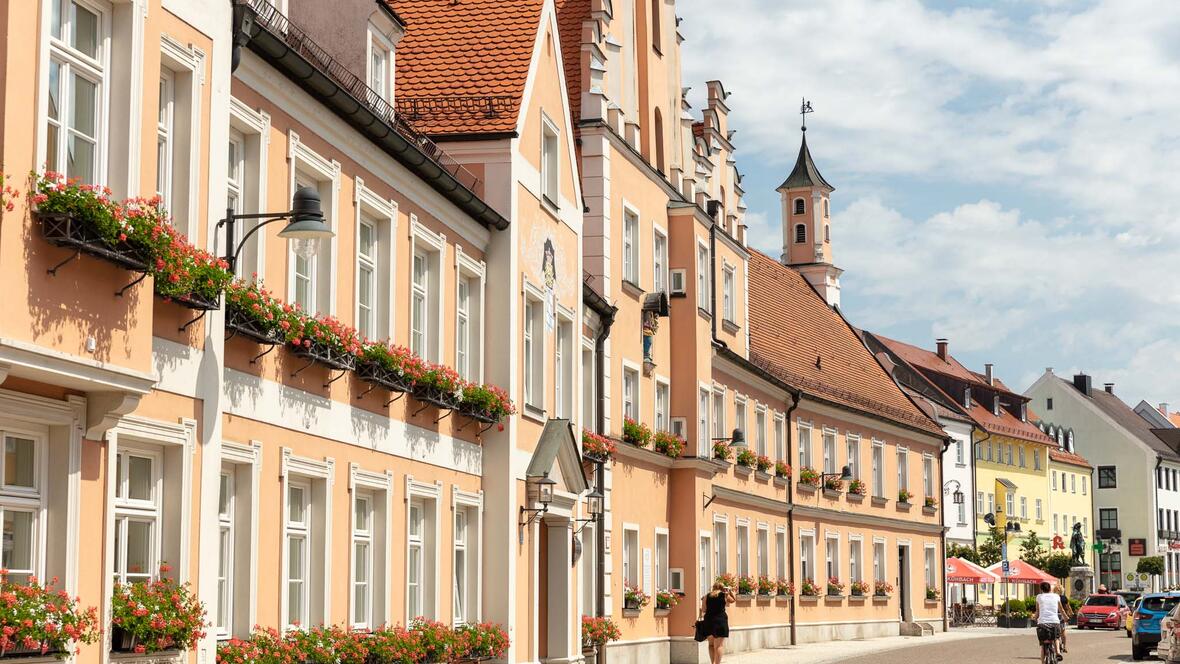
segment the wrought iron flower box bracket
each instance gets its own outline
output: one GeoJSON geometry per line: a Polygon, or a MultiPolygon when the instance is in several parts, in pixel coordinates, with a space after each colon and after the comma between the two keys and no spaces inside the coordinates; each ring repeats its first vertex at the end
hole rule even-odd
{"type": "Polygon", "coordinates": [[[397,371],[382,366],[375,362],[361,362],[356,369],[358,378],[370,384],[370,387],[358,395],[358,399],[362,398],[375,388],[380,387],[394,393],[408,393],[412,391],[413,387],[411,380],[397,371]]]}
{"type": "Polygon", "coordinates": [[[355,356],[324,344],[313,343],[309,346],[293,346],[292,351],[297,356],[308,360],[307,364],[291,374],[293,378],[314,363],[318,362],[328,368],[342,371],[341,376],[331,379],[325,386],[339,379],[345,372],[353,369],[355,365],[355,356]]]}
{"type": "Polygon", "coordinates": [[[485,424],[493,424],[499,421],[499,417],[482,408],[468,405],[460,405],[459,410],[460,414],[477,422],[485,424]]]}
{"type": "Polygon", "coordinates": [[[232,304],[227,306],[227,313],[225,326],[231,333],[226,336],[227,340],[239,334],[259,344],[273,346],[284,342],[277,330],[270,330],[255,318],[247,314],[238,307],[232,304]]]}
{"type": "Polygon", "coordinates": [[[172,297],[171,301],[183,307],[196,311],[206,312],[217,310],[220,306],[219,296],[210,298],[198,293],[190,293],[184,295],[172,297]]]}
{"type": "Polygon", "coordinates": [[[47,241],[56,246],[74,249],[74,255],[47,270],[50,275],[56,275],[57,271],[76,256],[81,253],[105,260],[130,271],[143,273],[147,271],[147,265],[136,249],[126,242],[119,242],[112,246],[106,240],[92,224],[65,213],[44,213],[38,212],[34,214],[41,221],[42,235],[47,241]]]}
{"type": "Polygon", "coordinates": [[[446,410],[450,411],[456,409],[459,404],[458,400],[452,392],[444,390],[432,385],[420,385],[414,387],[412,394],[414,398],[424,405],[413,414],[416,415],[426,408],[432,406],[442,410],[446,410]]]}

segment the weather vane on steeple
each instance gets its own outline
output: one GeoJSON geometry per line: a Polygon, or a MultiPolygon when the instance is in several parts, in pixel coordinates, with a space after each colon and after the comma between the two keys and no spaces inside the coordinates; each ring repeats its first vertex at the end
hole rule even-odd
{"type": "Polygon", "coordinates": [[[800,113],[802,117],[802,131],[806,133],[806,114],[815,112],[814,111],[810,102],[804,98],[802,98],[800,113]]]}

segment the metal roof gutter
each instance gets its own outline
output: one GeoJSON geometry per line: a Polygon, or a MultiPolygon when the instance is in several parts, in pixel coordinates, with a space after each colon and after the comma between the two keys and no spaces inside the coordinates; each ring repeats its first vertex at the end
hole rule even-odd
{"type": "Polygon", "coordinates": [[[461,165],[447,157],[432,141],[399,116],[391,104],[368,88],[366,84],[336,62],[297,27],[264,0],[237,0],[235,7],[235,30],[241,30],[239,37],[254,52],[301,87],[471,217],[489,229],[506,230],[510,223],[474,192],[478,179],[461,165]]]}

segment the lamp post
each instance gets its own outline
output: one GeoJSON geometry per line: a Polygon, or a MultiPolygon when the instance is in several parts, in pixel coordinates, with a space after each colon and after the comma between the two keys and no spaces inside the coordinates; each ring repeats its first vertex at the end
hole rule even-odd
{"type": "Polygon", "coordinates": [[[820,478],[820,486],[823,487],[826,485],[826,480],[830,478],[837,478],[841,481],[848,481],[852,479],[852,476],[849,465],[844,465],[839,473],[821,473],[820,478]]]}
{"type": "Polygon", "coordinates": [[[597,521],[603,513],[603,502],[604,496],[596,487],[586,496],[587,504],[587,511],[590,517],[575,519],[574,521],[582,525],[573,532],[576,537],[586,526],[597,521]]]}
{"type": "Polygon", "coordinates": [[[292,199],[292,207],[288,212],[242,214],[234,212],[233,208],[227,208],[226,217],[217,223],[217,227],[226,226],[226,254],[224,258],[228,264],[231,273],[236,273],[237,260],[248,239],[261,228],[275,222],[286,220],[288,225],[277,235],[282,238],[295,242],[293,249],[297,255],[306,258],[314,255],[319,240],[334,237],[334,232],[326,225],[318,191],[312,187],[302,187],[295,192],[292,199]],[[235,244],[237,221],[265,219],[256,225],[235,244]]]}
{"type": "Polygon", "coordinates": [[[520,516],[518,536],[519,542],[523,545],[524,535],[524,529],[540,519],[548,510],[553,500],[553,493],[556,482],[548,476],[548,471],[538,477],[534,476],[526,479],[527,484],[536,490],[536,501],[541,508],[529,508],[520,505],[520,516]]]}
{"type": "Polygon", "coordinates": [[[960,505],[964,503],[964,495],[961,489],[961,483],[957,480],[952,479],[947,481],[944,485],[943,489],[944,495],[950,493],[952,484],[954,485],[954,491],[952,496],[953,504],[960,505]]]}

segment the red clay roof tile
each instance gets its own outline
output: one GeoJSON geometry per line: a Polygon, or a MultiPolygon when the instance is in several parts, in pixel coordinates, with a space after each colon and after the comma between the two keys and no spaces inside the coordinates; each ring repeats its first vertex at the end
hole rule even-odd
{"type": "Polygon", "coordinates": [[[751,251],[749,266],[749,294],[750,360],[790,385],[824,399],[939,436],[943,435],[941,428],[921,411],[898,387],[839,314],[826,304],[798,272],[759,252],[751,251]]]}
{"type": "Polygon", "coordinates": [[[1092,468],[1091,464],[1083,457],[1077,454],[1073,453],[1057,448],[1050,448],[1049,453],[1051,460],[1063,463],[1080,466],[1088,468],[1092,468]]]}
{"type": "Polygon", "coordinates": [[[577,128],[580,117],[581,95],[581,57],[582,31],[584,22],[591,17],[592,0],[556,0],[556,6],[561,49],[573,127],[577,128]]]}

